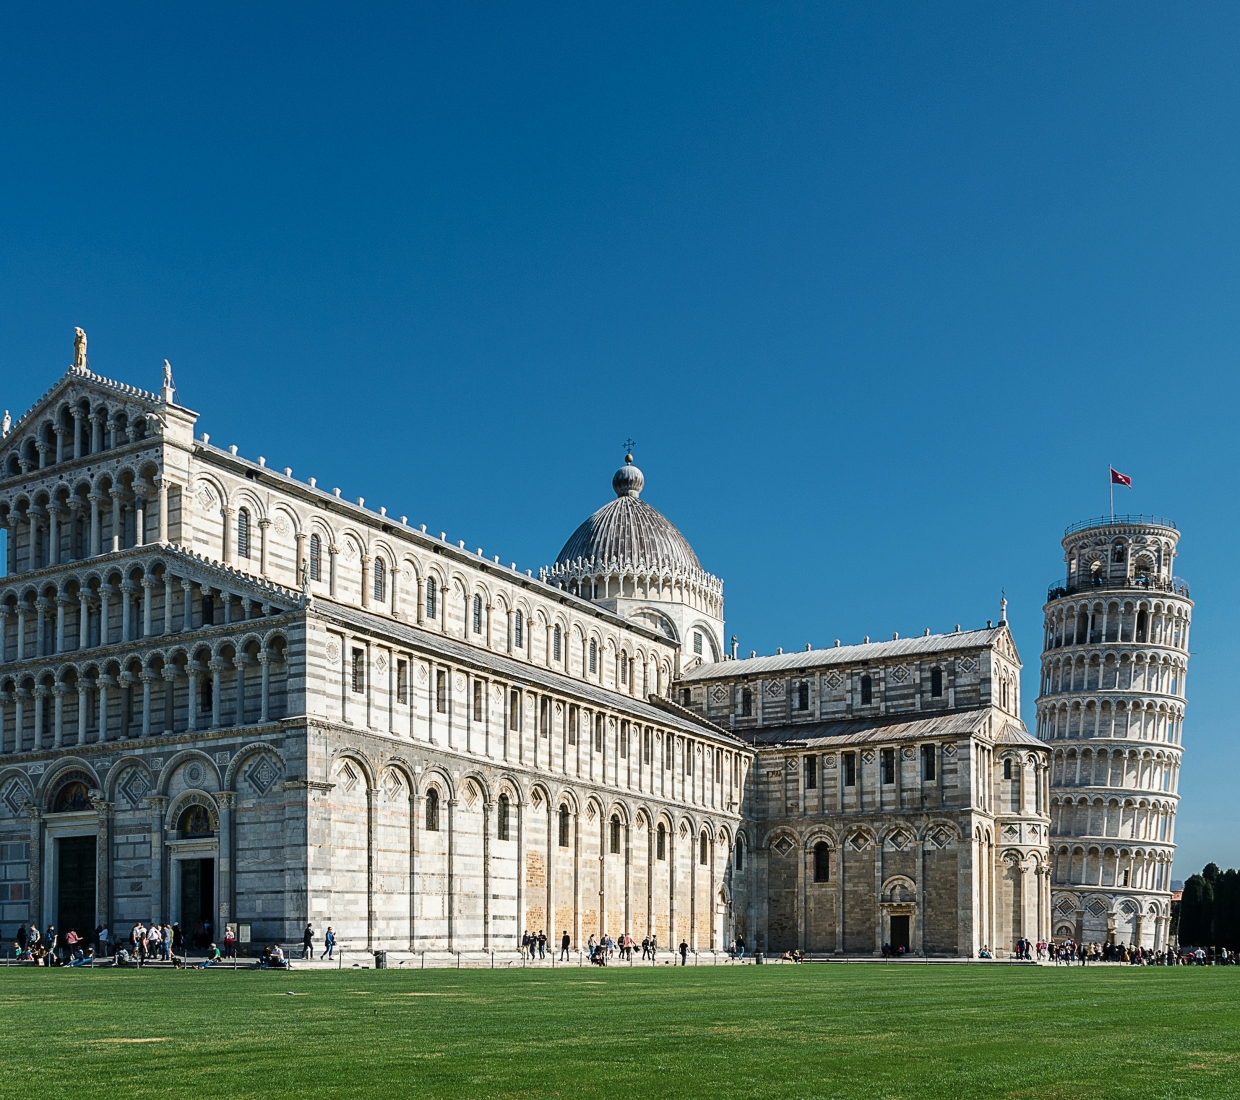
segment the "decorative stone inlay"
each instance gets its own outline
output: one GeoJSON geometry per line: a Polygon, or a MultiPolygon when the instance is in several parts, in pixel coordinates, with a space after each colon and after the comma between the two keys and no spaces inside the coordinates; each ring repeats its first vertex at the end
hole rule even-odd
{"type": "Polygon", "coordinates": [[[953,758],[956,754],[956,747],[951,744],[944,746],[942,751],[945,758],[953,758]]]}
{"type": "Polygon", "coordinates": [[[900,665],[895,668],[891,674],[893,679],[898,683],[902,683],[909,677],[909,671],[906,666],[900,665]]]}
{"type": "Polygon", "coordinates": [[[972,672],[975,666],[975,662],[973,658],[965,656],[961,658],[959,662],[959,667],[962,672],[972,672]]]}
{"type": "Polygon", "coordinates": [[[1086,908],[1095,916],[1102,916],[1107,910],[1107,906],[1100,899],[1093,899],[1086,908]]]}
{"type": "Polygon", "coordinates": [[[210,488],[205,486],[198,492],[198,500],[201,506],[205,509],[210,508],[215,502],[215,498],[214,494],[210,488]]]}
{"type": "Polygon", "coordinates": [[[37,776],[43,774],[45,769],[45,765],[41,763],[34,763],[29,766],[28,771],[28,775],[32,776],[37,776]]]}
{"type": "Polygon", "coordinates": [[[785,766],[788,773],[792,774],[796,774],[798,770],[798,762],[796,757],[788,757],[785,763],[785,766]]]}
{"type": "Polygon", "coordinates": [[[721,685],[716,685],[711,694],[712,701],[717,704],[721,704],[725,702],[728,694],[725,688],[721,685]]]}
{"type": "Polygon", "coordinates": [[[1060,900],[1057,905],[1057,909],[1064,915],[1071,913],[1076,907],[1073,899],[1066,897],[1060,900]]]}
{"type": "Polygon", "coordinates": [[[937,827],[930,832],[927,837],[928,842],[934,847],[938,849],[942,849],[949,843],[951,836],[950,832],[946,829],[941,827],[937,827]]]}
{"type": "Polygon", "coordinates": [[[903,849],[907,844],[909,839],[907,835],[901,832],[897,832],[890,835],[887,840],[888,846],[898,851],[903,849]]]}
{"type": "Polygon", "coordinates": [[[17,780],[13,780],[6,788],[3,797],[4,802],[14,816],[20,816],[28,802],[25,790],[17,780]]]}
{"type": "Polygon", "coordinates": [[[902,751],[902,758],[906,760],[912,760],[915,755],[913,748],[909,747],[905,747],[902,751]]]}
{"type": "Polygon", "coordinates": [[[196,786],[201,782],[204,774],[201,765],[193,762],[186,770],[186,778],[188,782],[196,786]]]}
{"type": "Polygon", "coordinates": [[[375,662],[378,673],[382,675],[386,673],[388,668],[388,662],[385,654],[380,653],[375,662]]]}
{"type": "Polygon", "coordinates": [[[420,683],[424,684],[428,681],[429,673],[428,665],[423,664],[419,664],[417,668],[417,675],[420,683]]]}
{"type": "Polygon", "coordinates": [[[132,806],[136,807],[151,787],[144,773],[139,768],[132,768],[126,774],[119,787],[120,793],[132,806]]]}
{"type": "Polygon", "coordinates": [[[341,653],[339,644],[334,640],[329,640],[326,647],[326,656],[327,660],[330,664],[335,665],[339,661],[341,653]]]}
{"type": "MultiPolygon", "coordinates": [[[[245,778],[260,795],[266,794],[279,777],[279,769],[274,760],[266,755],[261,755],[247,770],[245,778]]],[[[352,789],[351,785],[348,789],[352,789]]]]}
{"type": "Polygon", "coordinates": [[[777,852],[780,856],[786,857],[795,847],[793,843],[786,837],[780,837],[772,846],[773,850],[777,852]]]}
{"type": "Polygon", "coordinates": [[[873,763],[875,758],[875,754],[873,750],[865,750],[862,755],[863,762],[867,764],[873,763]]]}
{"type": "Polygon", "coordinates": [[[853,835],[849,840],[850,846],[855,850],[860,851],[865,849],[868,845],[868,839],[865,834],[858,833],[853,835]]]}
{"type": "Polygon", "coordinates": [[[290,532],[290,526],[286,517],[282,514],[277,516],[273,526],[276,534],[281,537],[287,537],[290,532]]]}
{"type": "MultiPolygon", "coordinates": [[[[354,770],[350,763],[346,762],[341,769],[340,775],[346,792],[351,792],[357,785],[360,780],[358,773],[354,770]]],[[[254,778],[248,772],[247,777],[256,785],[254,778]]],[[[255,768],[251,767],[250,773],[254,772],[255,768]]],[[[260,789],[260,793],[266,792],[260,789]]],[[[274,782],[274,776],[271,781],[274,782]]]]}
{"type": "Polygon", "coordinates": [[[772,698],[779,698],[783,693],[783,685],[782,681],[771,681],[766,684],[765,691],[768,696],[772,698]]]}
{"type": "Polygon", "coordinates": [[[1015,825],[1009,824],[1003,829],[1003,834],[1006,839],[1015,840],[1019,837],[1019,829],[1015,825]]]}
{"type": "Polygon", "coordinates": [[[837,766],[837,760],[836,755],[833,754],[825,756],[824,760],[824,767],[828,769],[835,769],[837,766]]]}
{"type": "Polygon", "coordinates": [[[826,677],[826,684],[832,691],[837,690],[844,682],[843,676],[837,672],[833,672],[826,677]]]}
{"type": "Polygon", "coordinates": [[[226,751],[222,751],[215,754],[215,761],[217,765],[223,766],[228,764],[230,759],[230,753],[226,751]]]}

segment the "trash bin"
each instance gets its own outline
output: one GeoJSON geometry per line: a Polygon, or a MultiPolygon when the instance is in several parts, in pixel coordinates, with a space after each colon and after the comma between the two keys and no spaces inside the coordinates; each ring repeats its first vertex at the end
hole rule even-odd
{"type": "Polygon", "coordinates": [[[387,960],[387,951],[383,950],[374,951],[374,959],[375,969],[386,969],[388,965],[387,960]]]}
{"type": "Polygon", "coordinates": [[[759,951],[754,953],[754,961],[756,965],[762,965],[765,961],[763,953],[759,951]]]}

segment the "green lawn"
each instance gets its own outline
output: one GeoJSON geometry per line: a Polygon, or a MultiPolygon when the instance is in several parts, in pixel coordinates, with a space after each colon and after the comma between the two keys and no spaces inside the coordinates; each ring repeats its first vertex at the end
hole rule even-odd
{"type": "Polygon", "coordinates": [[[1240,1096],[1240,968],[1060,968],[810,965],[800,966],[628,969],[231,972],[0,969],[0,1098],[211,1097],[601,1097],[862,1097],[1199,1098],[1240,1096]]]}

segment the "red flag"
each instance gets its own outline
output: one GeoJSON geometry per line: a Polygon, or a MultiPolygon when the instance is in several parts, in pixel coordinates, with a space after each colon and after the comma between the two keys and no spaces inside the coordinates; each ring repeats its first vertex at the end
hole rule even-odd
{"type": "Polygon", "coordinates": [[[1119,472],[1113,468],[1110,468],[1110,472],[1111,484],[1119,484],[1127,487],[1131,487],[1131,478],[1119,472]]]}

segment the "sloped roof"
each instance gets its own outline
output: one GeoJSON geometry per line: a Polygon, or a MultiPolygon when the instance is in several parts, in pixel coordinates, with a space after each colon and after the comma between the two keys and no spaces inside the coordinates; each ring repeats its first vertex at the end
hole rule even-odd
{"type": "Polygon", "coordinates": [[[805,651],[801,651],[701,665],[683,674],[683,681],[697,681],[738,677],[756,677],[788,671],[843,665],[904,656],[912,657],[989,647],[1008,632],[1006,623],[991,628],[805,651]]]}
{"type": "Polygon", "coordinates": [[[878,717],[819,723],[800,723],[738,731],[746,740],[757,748],[787,745],[803,748],[845,747],[849,745],[866,743],[965,737],[982,728],[985,717],[977,709],[914,719],[878,717]]]}

